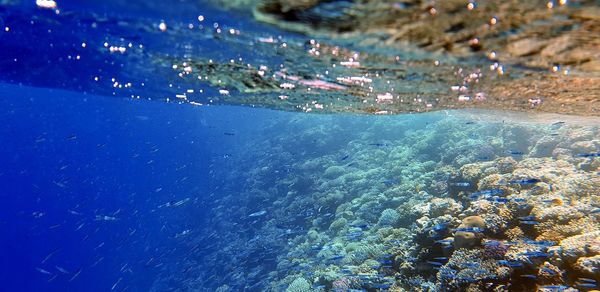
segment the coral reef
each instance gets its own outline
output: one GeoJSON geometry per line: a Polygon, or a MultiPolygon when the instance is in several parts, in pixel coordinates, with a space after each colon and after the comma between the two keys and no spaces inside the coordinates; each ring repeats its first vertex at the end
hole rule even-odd
{"type": "Polygon", "coordinates": [[[242,228],[242,232],[231,232],[237,228],[223,228],[219,237],[227,248],[215,252],[215,259],[233,257],[232,264],[218,267],[229,275],[241,263],[256,272],[256,276],[244,279],[248,284],[236,284],[242,279],[216,276],[232,287],[254,286],[273,291],[284,291],[293,287],[315,291],[377,290],[406,291],[458,290],[463,291],[530,291],[555,287],[581,289],[594,289],[599,276],[600,244],[600,182],[598,157],[598,127],[574,123],[521,123],[517,121],[470,121],[469,116],[429,114],[409,124],[402,117],[356,120],[315,116],[298,118],[284,123],[278,119],[264,129],[265,135],[273,132],[270,127],[284,129],[283,133],[294,133],[294,139],[287,139],[285,134],[262,140],[248,149],[277,149],[276,156],[245,152],[227,163],[236,163],[238,170],[218,175],[241,183],[247,195],[232,195],[224,197],[212,215],[219,224],[234,224],[242,228]],[[262,217],[247,217],[259,210],[266,211],[262,217]],[[316,146],[308,151],[299,146],[305,143],[316,146]],[[365,131],[353,131],[358,122],[365,131]]]}

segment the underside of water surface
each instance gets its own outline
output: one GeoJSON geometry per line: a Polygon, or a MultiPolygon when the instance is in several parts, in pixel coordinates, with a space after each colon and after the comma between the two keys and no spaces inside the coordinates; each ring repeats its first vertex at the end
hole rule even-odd
{"type": "Polygon", "coordinates": [[[98,2],[0,0],[0,275],[1,291],[337,291],[600,291],[600,3],[596,1],[417,1],[223,0],[162,2],[111,0],[98,2]]]}
{"type": "Polygon", "coordinates": [[[54,9],[39,9],[19,2],[3,6],[0,15],[9,31],[1,33],[4,55],[0,68],[4,71],[1,80],[126,97],[154,99],[203,104],[247,105],[296,111],[375,113],[388,114],[462,108],[479,108],[576,114],[597,116],[599,112],[600,85],[599,48],[600,9],[595,1],[578,1],[549,8],[545,1],[517,1],[501,4],[494,2],[445,1],[436,6],[426,1],[399,2],[369,1],[364,3],[348,1],[298,1],[273,0],[256,3],[252,9],[228,12],[192,1],[182,1],[172,6],[126,1],[111,1],[107,4],[83,5],[73,1],[63,1],[54,9]],[[249,10],[260,20],[309,34],[294,34],[254,22],[249,10]]]}

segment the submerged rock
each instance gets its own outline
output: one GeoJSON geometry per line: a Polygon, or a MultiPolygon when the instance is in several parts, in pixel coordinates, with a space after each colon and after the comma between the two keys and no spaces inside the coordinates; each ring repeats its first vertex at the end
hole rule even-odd
{"type": "Polygon", "coordinates": [[[494,56],[502,60],[509,60],[516,57],[519,61],[549,67],[554,63],[565,64],[581,64],[592,60],[600,54],[597,49],[600,37],[596,34],[598,26],[598,10],[593,1],[582,1],[577,5],[549,6],[548,1],[513,1],[500,4],[483,2],[447,1],[436,3],[425,1],[408,1],[397,3],[391,3],[384,1],[368,1],[364,3],[348,1],[326,1],[310,0],[298,1],[276,0],[256,1],[254,12],[257,18],[289,29],[307,32],[330,32],[351,31],[351,34],[343,34],[344,38],[359,38],[362,43],[378,43],[383,38],[386,45],[401,44],[407,42],[431,50],[441,50],[462,56],[483,50],[494,50],[498,52],[507,52],[508,56],[494,56]]]}
{"type": "Polygon", "coordinates": [[[539,53],[547,44],[547,41],[543,41],[535,39],[526,38],[521,40],[510,43],[507,47],[507,52],[514,56],[521,57],[539,53]]]}
{"type": "Polygon", "coordinates": [[[571,264],[575,263],[579,258],[583,258],[600,255],[600,231],[596,231],[578,235],[572,236],[561,241],[560,244],[561,249],[560,251],[562,259],[568,263],[571,264]]]}
{"type": "Polygon", "coordinates": [[[468,249],[480,246],[482,238],[482,233],[486,226],[485,221],[479,216],[470,216],[463,219],[461,224],[458,226],[457,230],[467,230],[465,231],[459,231],[455,232],[454,237],[454,245],[456,249],[462,248],[466,248],[468,249]],[[471,229],[475,231],[467,231],[471,229]]]}
{"type": "Polygon", "coordinates": [[[468,228],[472,228],[472,227],[484,229],[486,226],[485,222],[483,218],[479,216],[470,216],[465,218],[462,220],[462,224],[458,227],[461,228],[461,227],[468,228]]]}
{"type": "Polygon", "coordinates": [[[600,277],[600,255],[595,255],[597,256],[587,257],[583,257],[578,259],[574,266],[574,268],[583,274],[590,277],[596,278],[600,277]]]}
{"type": "MultiPolygon", "coordinates": [[[[597,3],[591,0],[559,3],[539,0],[531,1],[488,2],[446,1],[433,2],[420,0],[397,2],[380,1],[256,0],[244,9],[252,9],[256,19],[290,30],[303,32],[313,36],[330,38],[377,56],[380,61],[391,51],[407,51],[409,54],[397,54],[395,62],[411,63],[399,71],[393,62],[379,62],[370,64],[356,54],[336,54],[332,60],[339,61],[352,58],[351,65],[360,71],[355,77],[376,69],[376,74],[395,72],[398,76],[385,81],[397,83],[394,89],[386,88],[372,93],[376,102],[365,107],[355,103],[354,108],[367,113],[392,113],[468,107],[542,111],[600,115],[600,77],[595,73],[600,72],[600,23],[597,3]],[[459,94],[448,100],[448,91],[442,93],[437,85],[425,81],[437,80],[447,89],[455,85],[459,94]],[[408,105],[397,102],[415,99],[415,94],[422,102],[421,106],[408,105]],[[416,93],[408,91],[416,83],[421,83],[416,93]],[[444,74],[445,70],[459,78],[453,80],[444,74]],[[476,60],[479,64],[472,67],[467,63],[476,60]],[[428,56],[415,48],[434,53],[428,56]],[[426,69],[410,73],[410,68],[426,69]],[[446,65],[459,69],[453,73],[446,65]],[[413,82],[399,82],[398,78],[413,82]],[[487,79],[495,75],[499,78],[487,79]]],[[[325,45],[312,40],[316,44],[308,52],[323,60],[329,51],[325,45]]],[[[371,94],[352,84],[344,92],[360,99],[371,94]]],[[[372,74],[365,77],[376,84],[372,74]]],[[[378,86],[368,86],[376,91],[378,86]]],[[[339,76],[343,81],[348,76],[339,76]]],[[[343,97],[332,95],[333,99],[343,97]]],[[[329,110],[336,110],[331,104],[329,110]]]]}
{"type": "Polygon", "coordinates": [[[475,233],[471,232],[464,232],[460,231],[462,232],[456,232],[454,236],[454,241],[453,241],[455,249],[466,248],[468,249],[473,248],[479,246],[481,242],[481,238],[478,237],[475,233]]]}

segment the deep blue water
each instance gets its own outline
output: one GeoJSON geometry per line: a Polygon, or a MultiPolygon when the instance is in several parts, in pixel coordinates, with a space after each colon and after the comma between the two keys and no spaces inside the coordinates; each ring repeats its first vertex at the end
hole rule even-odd
{"type": "Polygon", "coordinates": [[[215,190],[223,181],[212,173],[222,162],[238,152],[237,148],[248,139],[256,139],[256,130],[265,122],[283,116],[272,111],[229,107],[196,107],[87,95],[71,92],[2,84],[0,89],[2,126],[0,130],[3,144],[0,154],[0,191],[2,202],[0,209],[1,252],[0,278],[7,291],[106,291],[122,277],[121,288],[129,286],[129,290],[148,291],[162,266],[182,262],[189,256],[182,246],[177,234],[189,229],[196,235],[203,232],[203,225],[213,203],[215,190]],[[169,207],[160,205],[185,200],[181,206],[169,207]],[[110,216],[110,220],[102,220],[96,216],[110,216]],[[69,274],[62,274],[56,267],[65,269],[69,274]],[[52,273],[47,275],[36,267],[52,273]],[[70,280],[80,270],[79,276],[70,280]]]}
{"type": "MultiPolygon", "coordinates": [[[[0,275],[7,291],[35,291],[39,289],[57,291],[107,291],[119,275],[119,270],[114,268],[126,265],[138,275],[146,275],[127,284],[136,290],[147,290],[151,283],[143,279],[156,274],[156,269],[145,263],[153,256],[159,263],[178,253],[172,247],[174,234],[189,227],[188,208],[205,208],[204,196],[209,183],[206,163],[215,153],[206,142],[211,130],[200,125],[203,118],[197,111],[174,105],[171,111],[158,110],[163,105],[109,99],[59,91],[40,90],[2,85],[2,166],[1,185],[2,203],[2,263],[0,275]],[[42,268],[56,274],[56,265],[73,273],[81,269],[79,278],[69,282],[72,275],[60,275],[50,283],[34,268],[42,268]],[[194,200],[174,213],[169,210],[161,210],[151,213],[160,204],[187,198],[194,200]],[[95,221],[96,215],[116,217],[118,221],[95,221]],[[48,254],[53,254],[45,263],[41,263],[48,254]]],[[[204,214],[193,212],[193,218],[202,223],[204,214]]]]}

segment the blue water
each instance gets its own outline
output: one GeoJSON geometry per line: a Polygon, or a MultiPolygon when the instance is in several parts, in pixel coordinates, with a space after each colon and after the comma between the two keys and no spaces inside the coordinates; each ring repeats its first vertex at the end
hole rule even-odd
{"type": "MultiPolygon", "coordinates": [[[[173,233],[190,226],[184,216],[192,205],[201,208],[205,204],[203,196],[208,186],[206,163],[214,153],[206,142],[209,130],[189,125],[200,123],[201,117],[190,110],[173,108],[173,112],[157,110],[156,104],[114,100],[59,91],[51,91],[2,85],[3,146],[2,155],[2,230],[3,238],[1,251],[3,260],[0,274],[9,291],[35,291],[39,289],[59,291],[106,291],[110,283],[119,277],[119,268],[125,264],[133,271],[152,277],[157,270],[144,264],[153,255],[159,262],[178,251],[169,249],[173,233]],[[185,196],[196,200],[175,214],[163,211],[151,212],[160,203],[180,199],[185,196]],[[33,268],[39,267],[56,274],[55,266],[60,266],[73,273],[81,269],[80,279],[68,282],[72,275],[60,275],[50,283],[33,268]],[[119,219],[113,222],[94,221],[95,215],[110,215],[119,219]],[[52,253],[51,257],[42,265],[43,258],[52,253]],[[101,259],[94,267],[89,267],[101,259]],[[38,217],[35,212],[44,214],[38,217]]],[[[152,284],[138,277],[128,284],[136,290],[145,290],[152,284]]],[[[195,214],[196,221],[203,221],[202,214],[195,214]]]]}
{"type": "Polygon", "coordinates": [[[127,100],[62,91],[2,84],[0,91],[2,98],[2,143],[0,180],[2,201],[0,222],[2,238],[0,251],[3,259],[0,272],[5,291],[107,291],[119,278],[123,278],[121,289],[128,286],[130,290],[147,291],[163,265],[183,264],[189,255],[176,234],[192,229],[194,236],[202,233],[215,199],[214,194],[224,179],[211,173],[230,157],[236,154],[247,139],[257,139],[261,124],[289,116],[266,110],[253,110],[231,107],[202,107],[127,100]],[[169,208],[160,205],[186,200],[183,205],[169,208]],[[97,220],[96,215],[113,217],[114,221],[97,220]],[[64,275],[57,270],[57,266],[71,272],[64,275]],[[52,275],[41,274],[36,267],[49,271],[52,275]],[[82,271],[77,278],[70,280],[77,271],[82,271]]]}
{"type": "MultiPolygon", "coordinates": [[[[504,175],[496,184],[512,192],[504,197],[521,203],[510,205],[515,216],[523,216],[556,193],[567,199],[569,185],[593,186],[585,194],[592,196],[598,180],[598,120],[550,115],[543,116],[490,111],[448,111],[390,116],[339,114],[308,114],[247,106],[193,104],[174,101],[171,95],[191,87],[205,92],[204,103],[218,95],[219,86],[180,81],[167,66],[149,65],[158,52],[167,56],[227,60],[233,56],[271,65],[290,60],[281,52],[255,52],[244,41],[221,42],[202,33],[195,35],[177,33],[159,37],[156,27],[161,21],[182,30],[201,13],[207,17],[206,25],[241,28],[252,36],[278,35],[301,44],[306,37],[288,33],[254,22],[248,13],[228,12],[194,1],[146,4],[115,0],[91,2],[59,1],[61,12],[37,9],[33,3],[0,6],[0,28],[10,27],[9,31],[0,31],[0,291],[284,291],[299,279],[309,279],[313,290],[344,285],[376,291],[375,285],[397,277],[399,287],[435,287],[436,275],[425,263],[434,257],[449,256],[430,246],[432,239],[422,236],[432,230],[430,225],[446,221],[459,226],[459,212],[419,217],[411,212],[435,199],[453,198],[466,209],[476,205],[461,197],[479,188],[468,167],[484,165],[485,175],[504,175]],[[528,178],[555,161],[565,162],[557,172],[571,179],[564,183],[558,175],[543,176],[543,185],[531,188],[505,182],[528,178]],[[102,45],[105,41],[120,45],[143,44],[146,49],[125,55],[106,53],[102,45]],[[396,256],[395,271],[367,267],[366,261],[396,256]],[[360,280],[356,268],[379,274],[376,279],[360,280]],[[397,264],[402,261],[414,263],[415,268],[405,275],[397,264]],[[132,88],[116,88],[110,78],[136,85],[132,88]],[[518,173],[510,168],[525,160],[518,173]]],[[[583,200],[576,211],[593,218],[595,203],[583,200]]],[[[490,239],[504,240],[498,230],[490,239]]],[[[541,234],[524,229],[531,238],[541,234]]],[[[278,93],[266,98],[281,99],[278,93]]]]}

